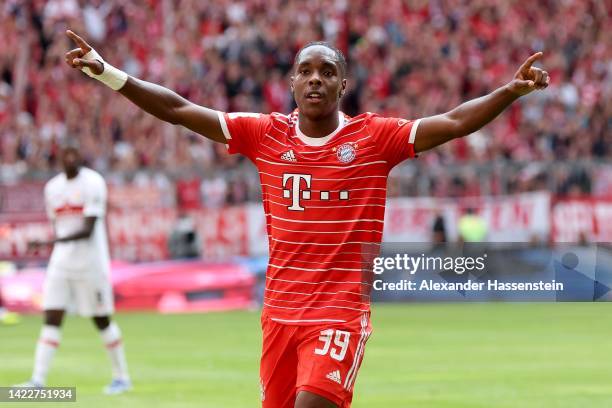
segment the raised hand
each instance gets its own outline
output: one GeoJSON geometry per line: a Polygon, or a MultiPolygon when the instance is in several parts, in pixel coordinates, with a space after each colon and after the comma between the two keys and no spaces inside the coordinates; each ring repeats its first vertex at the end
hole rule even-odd
{"type": "Polygon", "coordinates": [[[537,60],[542,57],[543,53],[541,52],[537,52],[529,57],[521,66],[508,86],[511,91],[519,95],[525,95],[535,90],[545,89],[549,83],[549,76],[548,72],[538,68],[532,67],[532,64],[537,60]]]}
{"type": "Polygon", "coordinates": [[[96,59],[84,59],[83,57],[92,50],[92,47],[84,40],[79,36],[70,30],[66,30],[66,35],[74,41],[78,47],[66,53],[65,56],[66,63],[73,68],[79,69],[88,68],[94,75],[100,75],[104,70],[104,66],[102,62],[96,59]]]}

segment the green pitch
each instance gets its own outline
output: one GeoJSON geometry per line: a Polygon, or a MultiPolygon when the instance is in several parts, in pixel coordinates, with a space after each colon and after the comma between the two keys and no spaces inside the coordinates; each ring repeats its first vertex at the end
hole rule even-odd
{"type": "MultiPolygon", "coordinates": [[[[601,303],[568,304],[453,304],[375,305],[373,315],[374,332],[367,346],[365,359],[357,381],[353,407],[447,407],[484,408],[495,407],[520,408],[539,407],[612,407],[612,305],[601,303]]],[[[110,368],[101,342],[90,321],[71,317],[66,323],[63,340],[49,378],[49,386],[77,386],[78,403],[64,403],[68,407],[131,407],[207,407],[222,408],[259,406],[258,361],[260,346],[259,315],[253,311],[194,315],[123,314],[116,317],[123,331],[135,389],[129,394],[112,397],[102,396],[101,389],[110,379],[110,368]]],[[[0,386],[28,380],[31,370],[34,344],[38,336],[40,317],[27,317],[18,326],[0,326],[0,386]]],[[[47,407],[62,406],[51,402],[47,407]]],[[[17,404],[22,407],[35,405],[17,404]]]]}

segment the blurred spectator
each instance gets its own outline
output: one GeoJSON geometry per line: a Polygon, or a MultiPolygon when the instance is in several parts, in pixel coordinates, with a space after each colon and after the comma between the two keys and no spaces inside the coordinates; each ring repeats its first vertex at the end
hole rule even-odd
{"type": "Polygon", "coordinates": [[[171,259],[179,259],[196,258],[201,256],[202,248],[202,243],[193,220],[187,213],[180,213],[168,239],[168,244],[169,254],[171,259]]]}
{"type": "Polygon", "coordinates": [[[459,238],[461,242],[485,242],[487,236],[488,230],[487,224],[483,217],[476,213],[475,208],[468,207],[463,215],[459,218],[458,225],[459,238]]]}
{"type": "MultiPolygon", "coordinates": [[[[105,173],[163,169],[168,173],[196,172],[213,178],[201,184],[204,205],[216,206],[256,197],[247,175],[252,169],[242,157],[229,157],[223,149],[183,129],[173,128],[147,115],[101,85],[64,67],[63,54],[72,46],[63,34],[67,27],[84,34],[106,59],[133,75],[168,86],[197,103],[220,110],[288,112],[294,107],[288,84],[294,53],[307,41],[325,39],[333,42],[345,52],[349,61],[349,90],[342,109],[352,115],[365,111],[415,118],[447,111],[467,99],[477,97],[509,81],[521,61],[533,50],[542,50],[552,80],[548,91],[522,99],[500,118],[471,137],[458,140],[420,156],[418,171],[424,174],[465,163],[484,165],[510,160],[514,162],[572,162],[578,159],[609,160],[612,156],[612,46],[612,14],[608,3],[596,0],[568,0],[561,2],[538,2],[482,0],[414,1],[374,1],[222,0],[214,2],[178,0],[167,3],[159,0],[6,0],[0,3],[0,182],[11,182],[49,170],[56,164],[57,147],[65,137],[79,135],[90,166],[105,173]],[[231,183],[210,172],[215,169],[242,172],[231,183]]],[[[492,184],[485,186],[479,173],[443,174],[417,188],[414,171],[403,168],[393,174],[402,180],[394,188],[395,193],[451,196],[489,194],[551,187],[562,194],[610,184],[599,180],[612,175],[585,170],[561,176],[565,179],[548,186],[539,174],[513,179],[513,175],[486,173],[492,184]]]]}
{"type": "Polygon", "coordinates": [[[432,231],[433,243],[438,244],[447,242],[447,237],[445,223],[443,215],[441,212],[437,212],[434,218],[434,221],[432,227],[432,231]]]}

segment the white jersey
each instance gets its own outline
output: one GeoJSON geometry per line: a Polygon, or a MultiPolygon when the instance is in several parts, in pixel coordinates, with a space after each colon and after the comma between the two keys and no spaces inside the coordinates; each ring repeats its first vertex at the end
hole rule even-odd
{"type": "Polygon", "coordinates": [[[50,258],[48,271],[49,275],[60,275],[78,277],[108,277],[110,266],[110,260],[105,223],[107,192],[105,181],[100,174],[88,168],[81,167],[76,177],[68,180],[65,173],[58,174],[47,183],[44,190],[46,211],[49,218],[53,223],[56,237],[61,238],[80,230],[84,226],[85,217],[97,217],[92,235],[87,239],[82,239],[65,242],[59,242],[55,244],[50,258]]]}

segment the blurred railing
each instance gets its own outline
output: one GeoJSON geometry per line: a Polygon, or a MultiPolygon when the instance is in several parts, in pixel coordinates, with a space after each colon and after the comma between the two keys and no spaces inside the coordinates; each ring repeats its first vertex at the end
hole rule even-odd
{"type": "Polygon", "coordinates": [[[600,161],[585,160],[569,162],[531,162],[501,161],[473,164],[431,164],[414,161],[404,163],[392,171],[389,182],[390,196],[418,196],[457,197],[475,195],[501,195],[533,191],[548,191],[560,196],[588,194],[594,196],[604,196],[612,194],[612,163],[600,161]]]}
{"type": "MultiPolygon", "coordinates": [[[[561,197],[587,195],[598,197],[612,195],[612,163],[592,160],[553,162],[529,162],[501,161],[473,164],[439,164],[416,160],[405,162],[392,171],[389,178],[389,197],[460,197],[486,195],[502,195],[534,191],[546,191],[561,197]]],[[[121,172],[105,173],[108,184],[119,185],[155,186],[167,194],[168,205],[172,206],[183,188],[199,190],[203,207],[217,207],[227,204],[237,204],[262,199],[256,168],[245,159],[239,165],[203,171],[198,169],[176,171],[171,168],[154,170],[149,169],[131,173],[121,172]]],[[[36,181],[43,182],[49,179],[53,173],[43,172],[26,172],[18,181],[36,181]]],[[[0,184],[11,184],[16,181],[11,178],[5,179],[0,169],[0,184]]]]}

